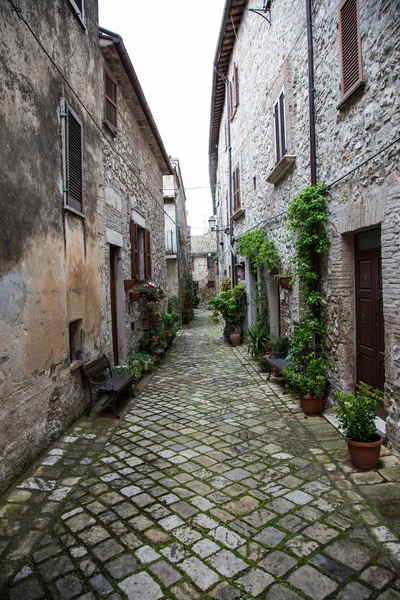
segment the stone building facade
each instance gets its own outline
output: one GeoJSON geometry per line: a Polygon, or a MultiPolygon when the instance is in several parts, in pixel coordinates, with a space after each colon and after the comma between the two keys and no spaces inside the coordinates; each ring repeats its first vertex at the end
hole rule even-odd
{"type": "Polygon", "coordinates": [[[194,289],[195,293],[203,302],[207,302],[216,292],[217,280],[217,249],[216,232],[210,231],[205,234],[191,237],[191,249],[194,289]]]}
{"type": "Polygon", "coordinates": [[[0,8],[0,78],[2,82],[0,94],[0,120],[2,132],[2,159],[0,165],[0,438],[0,489],[4,488],[11,478],[23,470],[65,427],[82,413],[87,403],[79,369],[80,362],[100,352],[101,298],[100,294],[97,204],[102,182],[101,119],[101,95],[92,92],[101,89],[101,59],[98,44],[98,19],[97,0],[84,0],[84,13],[78,14],[70,1],[60,0],[55,4],[40,1],[40,11],[36,3],[21,0],[15,12],[10,2],[2,2],[0,8]],[[45,53],[53,57],[59,71],[45,53]],[[37,38],[28,30],[27,23],[37,38]]]}
{"type": "Polygon", "coordinates": [[[100,28],[100,43],[102,56],[105,96],[109,93],[109,105],[104,107],[103,126],[103,201],[99,206],[99,239],[102,256],[102,335],[107,353],[114,358],[115,364],[124,364],[130,352],[136,349],[143,334],[142,318],[147,318],[144,300],[130,302],[128,290],[124,289],[124,280],[134,279],[133,289],[140,288],[148,279],[165,291],[166,285],[166,266],[165,262],[163,176],[174,172],[121,37],[100,28]]]}
{"type": "MultiPolygon", "coordinates": [[[[400,335],[398,323],[400,289],[399,234],[399,73],[393,66],[399,63],[399,3],[382,0],[373,3],[320,0],[311,4],[314,74],[315,132],[316,142],[316,181],[325,183],[328,193],[328,231],[332,246],[321,268],[325,300],[325,320],[328,326],[327,347],[332,359],[330,378],[331,392],[337,389],[353,390],[360,379],[384,389],[388,439],[400,449],[400,335]],[[342,29],[346,24],[343,7],[353,15],[353,32],[357,37],[357,77],[348,90],[342,71],[342,29]]],[[[248,10],[249,1],[227,0],[215,58],[210,134],[210,177],[219,228],[231,227],[233,244],[245,232],[262,227],[273,241],[280,257],[283,272],[290,272],[293,250],[285,223],[287,207],[293,196],[312,182],[310,144],[307,14],[305,0],[267,2],[261,15],[248,10]]],[[[283,333],[298,319],[300,306],[297,285],[290,290],[281,287],[265,273],[252,273],[246,263],[245,276],[249,299],[254,298],[254,282],[261,281],[266,292],[271,334],[283,333]]],[[[220,252],[220,279],[232,271],[231,248],[226,242],[220,252]]],[[[253,323],[257,313],[250,301],[248,319],[253,323]]],[[[235,262],[239,266],[244,260],[236,255],[235,262]]]]}
{"type": "Polygon", "coordinates": [[[191,273],[191,264],[189,246],[189,239],[190,235],[187,223],[186,198],[182,175],[180,165],[178,159],[172,159],[172,163],[174,171],[174,175],[164,176],[163,184],[165,219],[165,251],[167,274],[166,294],[169,297],[175,296],[179,298],[179,305],[182,306],[182,291],[188,278],[191,273]]]}

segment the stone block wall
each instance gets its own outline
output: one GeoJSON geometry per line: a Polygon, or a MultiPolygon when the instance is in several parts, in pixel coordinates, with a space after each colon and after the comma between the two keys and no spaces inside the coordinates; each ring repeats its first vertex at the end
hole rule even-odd
{"type": "MultiPolygon", "coordinates": [[[[152,269],[151,281],[165,291],[166,281],[164,205],[162,189],[162,178],[167,166],[162,166],[152,150],[149,140],[150,134],[141,127],[135,113],[134,106],[138,104],[131,85],[116,59],[114,54],[109,51],[103,54],[103,66],[118,80],[118,132],[115,136],[104,125],[103,158],[103,201],[99,207],[99,240],[102,257],[101,271],[102,289],[102,338],[105,351],[111,357],[113,356],[111,304],[110,299],[110,242],[120,248],[120,276],[118,284],[120,291],[117,309],[118,315],[119,363],[124,364],[130,352],[135,351],[143,334],[142,319],[147,315],[144,301],[130,302],[128,293],[122,289],[123,279],[131,279],[131,260],[130,221],[141,219],[145,228],[150,230],[152,269]]],[[[139,281],[134,284],[138,287],[145,282],[139,281]]],[[[160,307],[164,308],[165,302],[160,307]]]]}

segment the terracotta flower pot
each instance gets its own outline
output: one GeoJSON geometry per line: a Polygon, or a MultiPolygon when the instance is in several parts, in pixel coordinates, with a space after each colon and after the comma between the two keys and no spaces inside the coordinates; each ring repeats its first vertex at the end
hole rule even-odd
{"type": "Polygon", "coordinates": [[[132,279],[124,279],[123,281],[124,285],[124,289],[127,291],[131,290],[134,284],[134,280],[132,279]]]}
{"type": "Polygon", "coordinates": [[[152,317],[152,321],[153,323],[157,323],[159,321],[159,317],[157,315],[153,315],[152,317]]]}
{"type": "Polygon", "coordinates": [[[385,439],[377,434],[374,437],[379,438],[371,442],[357,442],[345,437],[348,447],[351,460],[354,466],[365,469],[372,468],[376,466],[379,460],[381,447],[385,439]]]}
{"type": "Polygon", "coordinates": [[[147,305],[148,312],[149,310],[150,312],[153,311],[154,307],[154,304],[152,302],[148,302],[147,305]]]}
{"type": "Polygon", "coordinates": [[[152,341],[154,344],[158,344],[159,342],[159,337],[154,336],[152,337],[152,341]]]}
{"type": "Polygon", "coordinates": [[[135,291],[130,290],[129,293],[129,297],[130,301],[138,301],[139,299],[140,293],[135,291]]]}
{"type": "Polygon", "coordinates": [[[231,345],[235,347],[240,345],[241,337],[240,332],[234,332],[229,335],[230,339],[231,345]]]}
{"type": "Polygon", "coordinates": [[[148,329],[149,327],[149,321],[147,320],[142,320],[142,325],[143,329],[148,329]]]}
{"type": "Polygon", "coordinates": [[[315,398],[310,395],[306,395],[302,396],[301,401],[302,408],[304,413],[311,416],[321,414],[323,410],[324,402],[324,397],[322,393],[319,398],[315,398]]]}

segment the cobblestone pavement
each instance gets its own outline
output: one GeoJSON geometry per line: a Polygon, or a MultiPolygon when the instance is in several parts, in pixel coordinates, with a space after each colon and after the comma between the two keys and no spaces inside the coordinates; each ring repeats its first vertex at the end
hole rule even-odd
{"type": "Polygon", "coordinates": [[[160,369],[142,383],[140,394],[122,421],[96,416],[78,421],[0,500],[1,599],[16,600],[93,598],[152,600],[163,598],[190,600],[200,598],[290,600],[313,598],[400,600],[399,545],[400,516],[396,508],[400,461],[394,456],[384,456],[377,470],[364,473],[350,467],[341,435],[321,417],[306,419],[292,398],[283,395],[280,383],[266,380],[249,359],[245,348],[233,349],[222,340],[220,329],[206,322],[207,313],[199,311],[193,324],[186,328],[160,369]],[[374,501],[382,501],[382,495],[393,503],[388,526],[374,501]]]}

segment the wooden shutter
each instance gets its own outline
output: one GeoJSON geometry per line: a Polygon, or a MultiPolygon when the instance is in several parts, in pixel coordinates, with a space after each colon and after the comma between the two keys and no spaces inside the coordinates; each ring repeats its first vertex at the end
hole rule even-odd
{"type": "Polygon", "coordinates": [[[144,229],[144,265],[145,269],[144,276],[146,280],[150,279],[152,274],[151,255],[150,234],[150,230],[144,229]]]}
{"type": "Polygon", "coordinates": [[[233,84],[232,82],[233,88],[233,108],[236,109],[239,104],[239,87],[238,72],[238,68],[236,64],[234,64],[233,79],[233,84]]]}
{"type": "Polygon", "coordinates": [[[66,190],[67,188],[66,201],[67,205],[82,213],[83,211],[83,146],[82,123],[74,111],[67,104],[66,143],[66,190]]]}
{"type": "Polygon", "coordinates": [[[104,71],[104,119],[108,126],[116,133],[118,129],[118,87],[116,82],[104,71]]]}
{"type": "Polygon", "coordinates": [[[240,209],[241,205],[240,196],[240,171],[238,166],[234,171],[233,176],[233,189],[234,209],[234,213],[236,212],[240,209]]]}
{"type": "Polygon", "coordinates": [[[137,226],[135,222],[131,219],[130,226],[130,231],[131,253],[131,273],[132,279],[139,280],[139,262],[138,243],[139,243],[137,231],[137,226]]]}
{"type": "Polygon", "coordinates": [[[282,92],[279,97],[274,107],[275,134],[276,154],[276,162],[279,163],[280,161],[287,152],[286,141],[286,129],[285,114],[284,93],[282,92]]]}
{"type": "Polygon", "coordinates": [[[341,93],[342,97],[346,96],[362,79],[361,41],[360,34],[359,11],[358,0],[343,0],[339,8],[339,34],[340,56],[341,93]]]}

